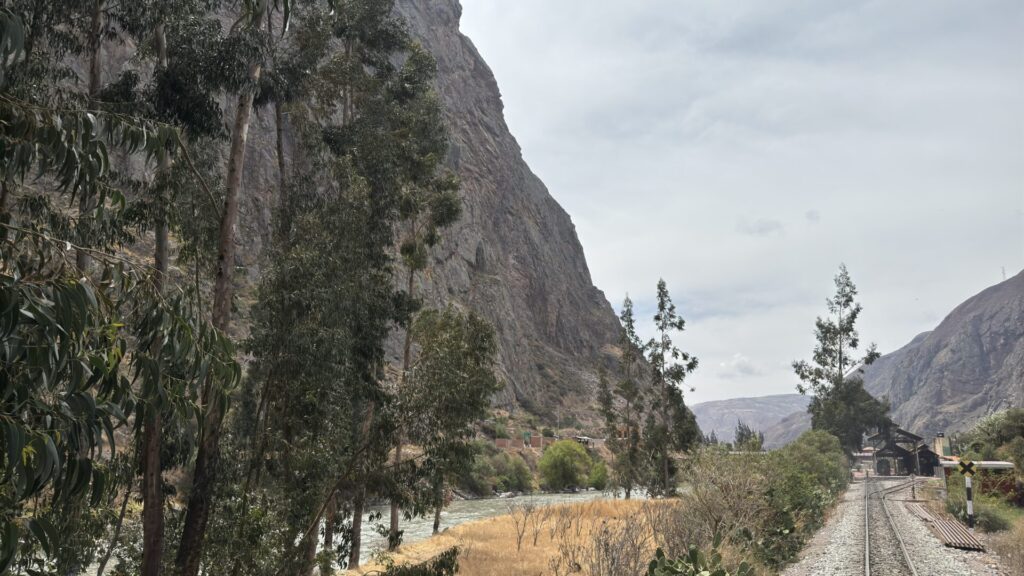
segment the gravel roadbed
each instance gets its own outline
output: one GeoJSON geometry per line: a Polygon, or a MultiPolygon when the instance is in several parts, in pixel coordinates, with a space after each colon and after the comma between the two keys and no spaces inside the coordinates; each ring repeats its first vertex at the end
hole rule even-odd
{"type": "MultiPolygon", "coordinates": [[[[782,576],[864,576],[864,482],[851,483],[822,529],[818,531],[805,548],[799,561],[783,570],[782,576]]],[[[908,550],[919,576],[1017,576],[1001,568],[996,554],[963,551],[946,547],[931,531],[925,522],[910,512],[903,501],[911,498],[908,488],[887,496],[887,506],[893,517],[893,521],[908,550]]],[[[872,500],[873,511],[881,514],[880,501],[872,500]]],[[[883,485],[872,485],[871,490],[881,489],[883,485]]],[[[886,482],[883,486],[893,486],[893,482],[886,482]]]]}
{"type": "Polygon", "coordinates": [[[888,498],[888,506],[894,521],[906,545],[917,570],[920,576],[959,576],[963,575],[986,576],[1014,576],[1010,572],[1000,569],[998,557],[992,553],[967,551],[946,547],[930,530],[927,523],[906,509],[903,500],[910,500],[911,494],[909,488],[892,494],[888,498]]]}
{"type": "Polygon", "coordinates": [[[864,509],[863,504],[864,482],[854,482],[843,494],[840,501],[822,529],[818,531],[806,547],[800,560],[783,571],[783,576],[863,576],[864,509]]]}

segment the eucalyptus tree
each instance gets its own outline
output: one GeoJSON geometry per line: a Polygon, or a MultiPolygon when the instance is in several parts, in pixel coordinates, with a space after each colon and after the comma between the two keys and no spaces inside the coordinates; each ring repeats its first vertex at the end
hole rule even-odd
{"type": "Polygon", "coordinates": [[[473,312],[465,313],[450,306],[443,311],[427,310],[419,314],[412,329],[414,339],[420,351],[409,373],[409,384],[405,392],[408,404],[414,409],[417,417],[408,427],[409,435],[424,449],[429,489],[429,502],[434,511],[433,533],[438,533],[446,483],[449,478],[470,466],[474,455],[470,442],[473,437],[473,423],[484,418],[488,412],[491,397],[502,387],[494,373],[497,350],[493,328],[473,312]]]}
{"type": "Polygon", "coordinates": [[[619,364],[621,377],[614,388],[609,388],[606,374],[602,373],[600,381],[599,405],[606,422],[608,445],[615,456],[612,466],[614,482],[624,490],[626,499],[630,498],[633,490],[641,483],[644,476],[644,460],[641,447],[645,396],[640,383],[643,356],[646,346],[641,340],[636,331],[633,303],[628,295],[624,300],[620,318],[621,328],[619,344],[620,351],[619,364]]]}
{"type": "MultiPolygon", "coordinates": [[[[255,94],[258,87],[267,52],[267,43],[262,26],[263,19],[273,7],[280,7],[284,15],[283,29],[287,30],[293,0],[284,0],[270,4],[264,0],[245,0],[240,3],[238,17],[229,34],[229,41],[240,47],[241,57],[229,72],[245,71],[243,81],[232,87],[237,97],[229,140],[229,149],[226,163],[223,206],[220,211],[211,316],[213,327],[226,332],[230,326],[233,297],[237,229],[246,147],[255,94]]],[[[202,421],[192,477],[192,485],[175,562],[175,569],[182,576],[197,576],[214,493],[224,416],[227,411],[227,395],[208,381],[202,388],[201,403],[203,408],[202,421]]]]}
{"type": "Polygon", "coordinates": [[[816,318],[815,337],[817,341],[811,361],[794,361],[792,366],[801,383],[796,387],[801,394],[814,394],[808,410],[812,417],[812,428],[827,431],[840,438],[843,448],[849,453],[858,450],[864,433],[874,428],[884,427],[889,424],[887,403],[874,399],[864,388],[860,376],[864,366],[870,365],[880,356],[874,344],[869,345],[863,356],[859,355],[860,337],[855,325],[863,308],[856,300],[857,289],[846,267],[843,263],[834,279],[835,295],[826,300],[828,316],[816,318]]]}
{"type": "Polygon", "coordinates": [[[55,90],[38,89],[40,78],[28,73],[43,70],[30,52],[60,45],[66,31],[44,25],[53,14],[37,4],[22,11],[0,10],[0,142],[0,159],[4,196],[0,209],[0,297],[3,314],[3,397],[0,415],[5,425],[4,500],[0,509],[4,534],[0,570],[77,572],[91,561],[93,546],[78,547],[89,516],[81,508],[108,502],[122,476],[111,472],[124,457],[116,453],[114,430],[135,416],[134,438],[150,412],[170,406],[183,413],[193,410],[198,381],[232,382],[239,376],[230,341],[207,324],[186,294],[162,294],[149,267],[140,266],[114,253],[120,241],[127,241],[125,195],[111,176],[110,151],[143,154],[150,161],[174,151],[179,137],[172,126],[122,112],[95,108],[55,90]],[[67,221],[50,203],[51,198],[87,199],[117,236],[99,235],[90,246],[74,244],[67,221]],[[97,275],[83,275],[67,252],[87,252],[98,265],[97,275]],[[155,341],[167,344],[155,353],[155,341]]]}
{"type": "Polygon", "coordinates": [[[671,452],[688,448],[700,438],[700,432],[692,413],[685,404],[681,387],[686,379],[698,366],[697,358],[679,349],[672,340],[672,334],[684,331],[685,321],[677,312],[664,280],[659,280],[657,287],[657,311],[654,317],[656,337],[649,340],[646,347],[653,394],[650,399],[644,431],[644,443],[651,462],[651,473],[647,483],[648,491],[657,495],[670,495],[675,493],[675,467],[671,452]]]}
{"type": "MultiPolygon", "coordinates": [[[[181,128],[180,139],[209,145],[221,135],[221,111],[216,99],[225,90],[242,82],[212,64],[236,61],[245,48],[222,36],[209,0],[193,0],[173,3],[145,1],[119,5],[108,14],[138,45],[149,46],[154,71],[145,86],[135,71],[124,72],[102,95],[109,105],[137,112],[181,128]]],[[[153,264],[155,290],[165,291],[170,259],[170,233],[175,230],[183,247],[180,258],[194,262],[196,280],[200,273],[202,239],[195,232],[202,229],[202,222],[216,221],[218,211],[209,184],[218,184],[219,178],[209,165],[200,173],[191,157],[175,164],[170,153],[161,153],[158,158],[156,175],[145,187],[147,193],[144,199],[147,227],[152,227],[154,240],[153,264]]],[[[169,463],[160,461],[164,449],[163,430],[168,423],[162,410],[151,410],[143,424],[143,541],[141,573],[147,576],[160,574],[163,554],[164,508],[162,472],[169,463]]],[[[155,339],[151,351],[156,357],[161,355],[164,341],[155,339]]],[[[198,283],[194,288],[198,297],[198,283]]]]}
{"type": "MultiPolygon", "coordinates": [[[[436,66],[432,57],[417,46],[412,46],[403,74],[409,95],[405,108],[415,119],[409,139],[416,151],[399,199],[399,260],[406,273],[406,297],[417,305],[416,278],[430,267],[430,250],[441,240],[441,231],[455,223],[461,214],[461,203],[457,194],[458,180],[449,170],[441,168],[447,148],[447,132],[443,122],[441,105],[431,87],[436,71],[436,66]]],[[[406,421],[417,418],[417,414],[401,408],[406,394],[405,390],[412,358],[412,329],[405,329],[401,369],[394,394],[398,408],[399,430],[395,440],[394,463],[397,468],[402,463],[403,431],[406,421]]],[[[389,544],[392,549],[399,544],[399,498],[391,498],[389,544]]]]}
{"type": "MultiPolygon", "coordinates": [[[[340,3],[331,30],[341,50],[323,65],[324,78],[331,81],[326,86],[341,88],[338,104],[341,121],[324,129],[324,140],[335,156],[347,163],[369,186],[374,230],[366,240],[379,250],[380,266],[392,272],[391,248],[396,242],[396,228],[403,219],[426,225],[407,239],[404,256],[415,262],[417,252],[435,241],[436,235],[422,233],[448,225],[457,215],[457,203],[453,201],[454,180],[439,170],[447,145],[447,136],[440,121],[439,105],[431,85],[435,71],[433,59],[413,43],[404,22],[394,14],[393,0],[351,0],[340,3]],[[418,219],[429,208],[433,220],[422,222],[418,219]]],[[[361,549],[361,523],[368,482],[385,483],[389,475],[382,473],[382,460],[394,441],[379,445],[368,440],[383,436],[381,431],[394,424],[394,410],[383,405],[395,399],[373,395],[356,396],[365,400],[356,409],[363,414],[351,431],[358,443],[373,447],[370,454],[359,462],[351,514],[349,567],[357,566],[361,549]]],[[[366,358],[365,381],[357,385],[368,390],[382,390],[384,340],[372,341],[377,353],[366,358]]],[[[416,305],[411,294],[397,291],[394,295],[401,303],[391,321],[406,326],[416,305]]],[[[325,100],[321,90],[316,99],[325,100]]]]}
{"type": "Polygon", "coordinates": [[[440,167],[447,144],[433,87],[434,61],[412,43],[403,23],[394,17],[392,2],[362,0],[337,3],[334,13],[308,6],[298,12],[290,43],[278,47],[269,97],[289,103],[297,153],[292,157],[278,211],[269,267],[260,286],[249,347],[256,362],[241,397],[247,417],[237,419],[233,446],[243,451],[245,465],[233,470],[234,480],[220,487],[226,517],[239,520],[212,536],[223,551],[247,542],[260,542],[260,562],[210,559],[220,572],[255,573],[277,564],[305,575],[311,569],[322,531],[328,565],[345,555],[353,566],[360,556],[360,524],[368,489],[385,496],[394,484],[384,464],[395,437],[395,397],[385,385],[385,342],[396,327],[407,326],[415,306],[412,296],[396,287],[395,257],[434,243],[438,230],[458,216],[452,180],[440,167]],[[345,532],[335,548],[334,532],[344,526],[345,532]],[[403,235],[414,220],[416,233],[403,235]]]}

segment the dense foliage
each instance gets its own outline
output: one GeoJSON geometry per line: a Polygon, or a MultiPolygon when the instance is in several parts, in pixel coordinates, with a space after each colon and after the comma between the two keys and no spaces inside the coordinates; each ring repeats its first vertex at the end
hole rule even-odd
{"type": "Polygon", "coordinates": [[[1024,408],[1015,408],[993,414],[979,421],[972,429],[956,438],[960,453],[977,460],[1004,459],[1015,463],[1019,475],[1024,468],[1024,408]]]}
{"type": "MultiPolygon", "coordinates": [[[[0,429],[4,442],[0,505],[0,573],[72,574],[93,565],[116,574],[309,574],[317,562],[323,571],[359,561],[362,508],[369,498],[392,498],[417,515],[442,506],[446,481],[473,457],[467,443],[496,389],[494,333],[479,317],[453,309],[421,312],[413,282],[460,211],[457,181],[445,167],[447,135],[434,85],[435,61],[413,41],[390,0],[114,2],[99,0],[39,2],[14,0],[0,9],[0,356],[0,429]],[[274,234],[254,302],[238,298],[237,235],[250,120],[259,108],[272,108],[277,130],[278,201],[273,208],[274,234]],[[386,369],[385,342],[399,332],[405,336],[406,354],[397,385],[386,369]],[[406,438],[417,443],[417,456],[388,464],[388,452],[406,438]],[[123,51],[127,57],[116,76],[103,58],[123,51]],[[245,377],[237,345],[245,351],[245,377]]],[[[454,574],[455,552],[425,573],[454,574]]],[[[508,475],[523,485],[522,467],[510,462],[508,475]]]]}
{"type": "Polygon", "coordinates": [[[533,473],[528,464],[520,454],[498,450],[491,442],[477,442],[472,444],[474,455],[472,463],[461,470],[454,481],[456,487],[472,496],[490,496],[495,493],[516,492],[528,493],[533,491],[534,487],[533,473]]]}
{"type": "MultiPolygon", "coordinates": [[[[687,456],[684,477],[690,487],[681,497],[680,512],[690,524],[682,533],[695,544],[710,543],[720,536],[724,543],[766,566],[777,568],[793,560],[805,542],[822,524],[825,513],[848,483],[850,474],[847,459],[837,438],[821,431],[809,431],[782,449],[760,455],[730,453],[722,446],[708,446],[692,452],[687,456]]],[[[674,548],[677,555],[687,549],[676,544],[665,549],[674,548]]]]}
{"type": "Polygon", "coordinates": [[[736,450],[756,452],[761,451],[764,444],[764,433],[753,430],[746,424],[741,421],[739,421],[735,430],[734,440],[733,444],[736,450]]]}
{"type": "Polygon", "coordinates": [[[768,501],[768,512],[761,537],[757,542],[757,556],[769,566],[780,566],[794,559],[806,540],[824,524],[825,513],[848,484],[850,477],[848,461],[838,438],[821,431],[809,431],[782,449],[772,452],[772,458],[764,464],[771,467],[769,484],[766,493],[768,501]]]}
{"type": "Polygon", "coordinates": [[[560,440],[545,448],[544,452],[539,462],[539,469],[543,486],[549,490],[559,490],[587,486],[588,480],[593,462],[586,449],[579,443],[573,440],[560,440]]]}
{"type": "MultiPolygon", "coordinates": [[[[1024,409],[1015,408],[992,414],[980,420],[969,430],[953,438],[960,456],[976,460],[1006,460],[1014,463],[1016,467],[1013,473],[982,470],[974,479],[974,511],[976,524],[980,529],[990,532],[1009,531],[1015,526],[1024,526],[1024,459],[1024,409]]],[[[965,483],[955,475],[947,483],[948,490],[946,504],[947,511],[966,522],[967,516],[965,483]]]]}

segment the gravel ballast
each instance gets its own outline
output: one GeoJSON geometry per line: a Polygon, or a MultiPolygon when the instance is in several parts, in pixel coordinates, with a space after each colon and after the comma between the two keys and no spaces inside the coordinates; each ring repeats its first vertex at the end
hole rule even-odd
{"type": "Polygon", "coordinates": [[[863,548],[864,530],[863,483],[859,482],[850,485],[825,525],[812,539],[805,550],[800,561],[784,570],[783,576],[863,576],[863,548]]]}
{"type": "MultiPolygon", "coordinates": [[[[822,529],[812,538],[798,562],[788,567],[782,572],[783,576],[864,576],[864,498],[865,482],[854,482],[848,489],[822,529]]],[[[911,495],[909,487],[886,495],[886,506],[919,576],[1014,576],[999,568],[998,558],[993,554],[963,551],[946,547],[931,531],[925,522],[909,511],[904,504],[911,495]]],[[[876,497],[871,500],[872,564],[872,576],[888,576],[910,573],[902,564],[902,554],[885,517],[881,502],[876,497]]],[[[870,492],[896,486],[907,478],[888,480],[874,480],[867,486],[870,492]]]]}

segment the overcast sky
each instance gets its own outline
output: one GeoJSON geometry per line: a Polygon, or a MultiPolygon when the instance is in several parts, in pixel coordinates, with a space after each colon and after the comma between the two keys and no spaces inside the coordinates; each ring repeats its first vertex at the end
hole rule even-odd
{"type": "Polygon", "coordinates": [[[792,392],[796,382],[789,363],[811,355],[815,315],[822,314],[838,265],[845,261],[862,295],[861,337],[888,353],[933,327],[962,300],[1024,268],[1024,3],[1018,1],[745,1],[463,0],[462,30],[472,39],[496,75],[509,124],[531,166],[574,220],[595,282],[618,310],[627,291],[638,305],[648,337],[656,281],[663,276],[689,325],[678,343],[701,359],[687,402],[792,392]]]}

